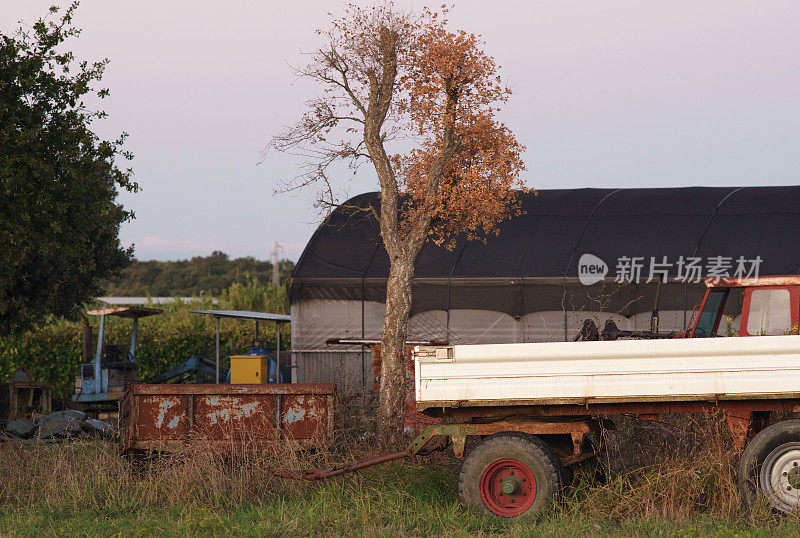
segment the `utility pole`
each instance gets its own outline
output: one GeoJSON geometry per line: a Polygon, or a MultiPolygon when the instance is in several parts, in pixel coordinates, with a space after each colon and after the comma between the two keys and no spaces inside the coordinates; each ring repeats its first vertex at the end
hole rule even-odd
{"type": "Polygon", "coordinates": [[[272,285],[276,287],[279,285],[279,254],[283,249],[280,244],[276,241],[273,248],[270,258],[272,265],[272,285]]]}

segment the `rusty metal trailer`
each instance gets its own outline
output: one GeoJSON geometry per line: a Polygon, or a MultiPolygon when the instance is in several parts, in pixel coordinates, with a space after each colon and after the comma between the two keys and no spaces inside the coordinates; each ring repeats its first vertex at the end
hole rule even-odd
{"type": "Polygon", "coordinates": [[[124,454],[140,452],[174,452],[183,450],[208,448],[227,449],[237,443],[267,447],[277,442],[292,443],[299,448],[320,448],[329,444],[333,434],[334,384],[243,384],[239,385],[211,384],[138,384],[129,386],[120,402],[120,452],[124,454]]]}

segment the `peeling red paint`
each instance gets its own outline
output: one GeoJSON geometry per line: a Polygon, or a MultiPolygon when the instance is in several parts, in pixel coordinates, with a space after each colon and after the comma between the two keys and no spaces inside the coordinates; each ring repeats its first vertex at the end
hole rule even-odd
{"type": "Polygon", "coordinates": [[[332,436],[332,422],[334,386],[329,384],[288,384],[270,385],[264,390],[265,385],[142,385],[130,386],[120,404],[121,430],[121,451],[162,449],[169,450],[194,443],[215,443],[235,441],[272,443],[290,439],[306,446],[325,446],[332,436]]]}
{"type": "Polygon", "coordinates": [[[283,428],[287,436],[297,439],[302,438],[308,438],[314,435],[320,424],[326,423],[329,410],[325,396],[307,395],[287,395],[282,398],[282,415],[284,423],[283,428]]]}
{"type": "Polygon", "coordinates": [[[186,413],[185,401],[177,396],[144,396],[140,399],[137,417],[139,435],[158,440],[179,439],[185,436],[187,424],[185,417],[186,413]]]}

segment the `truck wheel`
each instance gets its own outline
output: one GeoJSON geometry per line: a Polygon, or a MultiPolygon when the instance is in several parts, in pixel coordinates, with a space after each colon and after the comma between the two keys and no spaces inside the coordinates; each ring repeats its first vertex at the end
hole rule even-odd
{"type": "Polygon", "coordinates": [[[501,433],[487,437],[468,454],[463,463],[459,474],[458,491],[461,502],[474,512],[490,514],[503,518],[524,517],[533,517],[545,509],[550,501],[558,498],[562,487],[560,464],[552,451],[537,437],[516,433],[501,433]]]}
{"type": "Polygon", "coordinates": [[[753,507],[762,493],[774,510],[786,513],[797,512],[800,508],[800,420],[793,419],[779,422],[766,428],[756,435],[746,446],[739,467],[738,485],[744,504],[748,507],[753,507]]]}

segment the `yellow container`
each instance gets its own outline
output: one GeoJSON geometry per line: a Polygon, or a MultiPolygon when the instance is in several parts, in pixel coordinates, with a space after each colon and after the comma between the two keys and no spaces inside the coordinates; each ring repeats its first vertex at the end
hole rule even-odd
{"type": "Polygon", "coordinates": [[[230,380],[231,384],[266,384],[268,381],[268,356],[264,355],[242,355],[238,356],[230,356],[230,380]]]}

